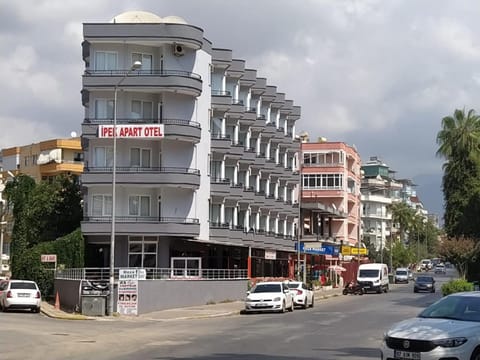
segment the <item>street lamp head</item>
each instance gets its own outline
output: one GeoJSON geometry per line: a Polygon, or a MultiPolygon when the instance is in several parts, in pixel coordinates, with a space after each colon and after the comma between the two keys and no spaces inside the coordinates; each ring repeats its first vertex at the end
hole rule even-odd
{"type": "Polygon", "coordinates": [[[140,61],[135,61],[132,66],[131,69],[132,71],[137,70],[141,68],[142,64],[140,61]]]}

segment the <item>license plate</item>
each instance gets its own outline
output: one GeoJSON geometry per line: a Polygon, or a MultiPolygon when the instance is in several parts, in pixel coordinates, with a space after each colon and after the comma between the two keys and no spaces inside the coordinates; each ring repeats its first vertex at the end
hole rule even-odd
{"type": "Polygon", "coordinates": [[[257,304],[254,306],[259,307],[266,307],[269,305],[265,303],[259,303],[261,304],[257,304]]]}
{"type": "Polygon", "coordinates": [[[18,297],[28,297],[31,295],[27,293],[20,293],[19,292],[18,297]]]}
{"type": "Polygon", "coordinates": [[[412,352],[395,350],[394,353],[394,359],[403,360],[420,360],[421,358],[421,354],[418,352],[412,352]]]}

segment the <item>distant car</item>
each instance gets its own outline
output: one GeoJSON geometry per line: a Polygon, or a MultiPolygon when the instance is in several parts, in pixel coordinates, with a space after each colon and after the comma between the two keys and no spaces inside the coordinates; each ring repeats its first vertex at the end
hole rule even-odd
{"type": "Polygon", "coordinates": [[[409,280],[408,273],[409,270],[406,268],[397,268],[395,274],[394,280],[395,284],[400,283],[408,283],[409,280]]]}
{"type": "Polygon", "coordinates": [[[247,297],[245,301],[245,312],[262,312],[266,311],[285,312],[288,308],[289,312],[294,310],[294,297],[288,286],[288,282],[262,282],[255,285],[251,290],[247,292],[247,297]]]}
{"type": "Polygon", "coordinates": [[[34,281],[24,280],[9,280],[0,282],[0,308],[4,311],[11,309],[30,309],[34,312],[40,312],[41,300],[41,294],[37,285],[34,281]]]}
{"type": "Polygon", "coordinates": [[[422,271],[428,271],[432,269],[433,265],[431,260],[429,259],[423,259],[420,264],[420,267],[422,271]]]}
{"type": "Polygon", "coordinates": [[[405,320],[394,325],[385,333],[381,349],[381,359],[419,359],[423,360],[444,359],[471,360],[480,360],[480,292],[465,292],[452,294],[442,298],[422,311],[417,317],[405,320]]]}
{"type": "Polygon", "coordinates": [[[314,293],[305,283],[296,281],[292,281],[288,282],[288,286],[294,296],[294,305],[299,306],[305,309],[308,307],[314,307],[314,293]]]}
{"type": "Polygon", "coordinates": [[[434,273],[437,274],[446,274],[446,268],[444,264],[437,264],[434,269],[434,273]]]}
{"type": "Polygon", "coordinates": [[[416,293],[420,291],[426,291],[434,293],[435,291],[435,281],[433,277],[431,276],[423,276],[419,275],[416,279],[414,285],[414,293],[416,293]]]}

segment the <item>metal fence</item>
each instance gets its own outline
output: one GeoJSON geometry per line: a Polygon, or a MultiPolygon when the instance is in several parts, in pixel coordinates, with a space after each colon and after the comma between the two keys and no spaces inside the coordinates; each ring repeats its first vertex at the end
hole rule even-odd
{"type": "MultiPolygon", "coordinates": [[[[247,269],[200,269],[196,268],[192,269],[178,268],[142,268],[146,275],[146,280],[229,280],[248,279],[247,273],[247,269]]],[[[109,280],[110,268],[71,268],[69,269],[57,270],[55,277],[56,279],[67,280],[109,280]]],[[[118,279],[119,268],[114,269],[115,279],[118,279]]]]}

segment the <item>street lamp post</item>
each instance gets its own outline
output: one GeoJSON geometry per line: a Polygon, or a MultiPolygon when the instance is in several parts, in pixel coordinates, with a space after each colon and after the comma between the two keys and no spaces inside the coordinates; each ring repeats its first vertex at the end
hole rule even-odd
{"type": "Polygon", "coordinates": [[[117,98],[118,88],[128,75],[133,71],[140,69],[142,65],[140,61],[135,61],[131,68],[123,76],[114,87],[114,102],[113,125],[113,148],[112,171],[112,199],[111,222],[110,256],[109,281],[110,294],[109,303],[108,314],[112,315],[114,311],[114,291],[115,253],[115,226],[116,204],[116,158],[117,154],[116,150],[117,140],[117,98]]]}

